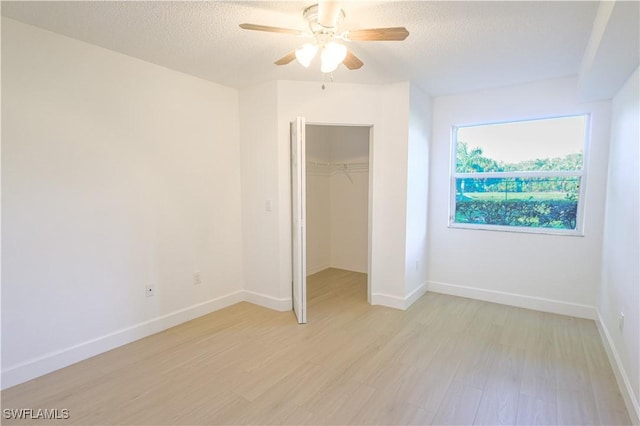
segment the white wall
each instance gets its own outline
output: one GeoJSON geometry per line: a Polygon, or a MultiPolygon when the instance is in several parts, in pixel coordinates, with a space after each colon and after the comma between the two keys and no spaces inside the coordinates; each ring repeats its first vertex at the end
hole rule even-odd
{"type": "Polygon", "coordinates": [[[364,126],[325,126],[328,130],[328,137],[330,141],[330,160],[333,162],[369,162],[369,156],[370,127],[364,126]]]}
{"type": "Polygon", "coordinates": [[[237,91],[4,18],[2,22],[2,266],[2,386],[7,387],[242,299],[238,99],[237,91]],[[145,284],[155,284],[155,297],[145,298],[145,284]],[[202,285],[193,285],[193,271],[202,271],[202,285]]]}
{"type": "MultiPolygon", "coordinates": [[[[349,172],[349,177],[343,172],[333,172],[329,178],[330,186],[330,208],[331,228],[330,267],[364,273],[368,273],[368,213],[369,191],[369,169],[355,169],[349,172]]],[[[369,144],[370,128],[359,126],[331,126],[329,131],[331,162],[336,163],[360,162],[369,163],[369,144]]]]}
{"type": "Polygon", "coordinates": [[[433,101],[433,141],[431,155],[428,268],[430,290],[446,292],[549,311],[594,318],[599,282],[610,116],[610,102],[602,102],[581,104],[577,102],[577,81],[573,77],[473,93],[440,97],[433,101]],[[448,228],[451,127],[457,125],[514,120],[591,112],[591,151],[589,156],[584,231],[584,237],[562,236],[448,228]]]}
{"type": "Polygon", "coordinates": [[[278,230],[281,214],[291,215],[289,211],[282,213],[277,183],[274,178],[279,172],[278,153],[274,143],[277,137],[277,82],[270,82],[241,90],[239,98],[240,108],[240,145],[242,188],[242,218],[243,264],[245,289],[251,302],[282,311],[291,309],[291,294],[281,296],[278,292],[271,290],[280,286],[280,268],[278,256],[281,252],[278,230]]]}
{"type": "Polygon", "coordinates": [[[349,173],[351,180],[342,172],[334,173],[329,177],[330,185],[330,212],[331,228],[330,267],[363,273],[368,273],[368,192],[369,174],[365,171],[353,171],[349,173]]]}
{"type": "MultiPolygon", "coordinates": [[[[328,168],[322,166],[316,167],[309,166],[306,172],[306,206],[307,276],[331,267],[331,212],[330,205],[331,201],[330,180],[330,174],[328,168]]],[[[325,164],[331,162],[331,144],[327,134],[331,127],[306,125],[306,153],[307,161],[313,161],[325,164]]]]}
{"type": "Polygon", "coordinates": [[[311,173],[306,175],[307,213],[306,217],[307,265],[307,275],[311,275],[331,267],[331,212],[330,207],[331,203],[330,176],[328,173],[311,173]]]}
{"type": "Polygon", "coordinates": [[[306,155],[307,161],[314,161],[325,162],[327,163],[331,161],[331,134],[333,126],[317,125],[307,124],[305,132],[306,140],[306,155]]]}
{"type": "Polygon", "coordinates": [[[415,86],[411,84],[410,91],[410,105],[409,128],[407,182],[407,200],[405,280],[405,295],[409,296],[411,300],[415,300],[427,290],[427,240],[429,161],[429,147],[431,135],[431,98],[415,86]]]}
{"type": "Polygon", "coordinates": [[[622,377],[622,387],[626,389],[627,403],[630,413],[635,413],[635,422],[640,416],[640,286],[640,201],[639,143],[640,139],[640,75],[637,68],[613,100],[611,134],[611,139],[604,232],[600,297],[598,305],[601,325],[605,330],[605,334],[609,344],[615,354],[614,358],[622,377]],[[619,315],[622,311],[625,317],[623,330],[619,329],[619,315]]]}

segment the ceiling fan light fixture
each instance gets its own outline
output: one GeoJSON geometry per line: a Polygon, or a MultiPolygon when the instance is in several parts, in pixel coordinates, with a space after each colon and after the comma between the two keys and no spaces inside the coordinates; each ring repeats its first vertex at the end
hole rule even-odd
{"type": "Polygon", "coordinates": [[[346,46],[340,44],[333,41],[327,43],[322,47],[321,54],[321,71],[324,73],[329,73],[335,71],[339,65],[343,62],[347,54],[347,50],[346,46]]]}
{"type": "Polygon", "coordinates": [[[317,52],[318,48],[315,44],[308,43],[295,50],[295,55],[297,60],[300,64],[306,68],[308,67],[315,56],[317,52]]]}
{"type": "Polygon", "coordinates": [[[332,73],[343,63],[348,70],[358,70],[363,66],[363,62],[344,46],[336,41],[348,42],[353,41],[403,41],[409,36],[409,31],[404,27],[372,28],[338,32],[346,13],[339,7],[340,0],[318,0],[318,4],[311,5],[303,11],[303,18],[309,24],[310,33],[294,29],[247,23],[239,24],[241,29],[313,38],[313,42],[304,45],[290,52],[273,63],[279,66],[289,64],[296,59],[303,67],[308,68],[320,50],[321,73],[332,73]]]}

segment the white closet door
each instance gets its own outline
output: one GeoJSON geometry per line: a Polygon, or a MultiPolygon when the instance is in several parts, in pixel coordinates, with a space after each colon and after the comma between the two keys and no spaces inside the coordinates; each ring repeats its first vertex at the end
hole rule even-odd
{"type": "Polygon", "coordinates": [[[306,190],[305,123],[304,117],[297,117],[295,122],[291,122],[291,156],[292,188],[292,243],[293,287],[292,291],[293,309],[300,324],[306,323],[306,190]]]}

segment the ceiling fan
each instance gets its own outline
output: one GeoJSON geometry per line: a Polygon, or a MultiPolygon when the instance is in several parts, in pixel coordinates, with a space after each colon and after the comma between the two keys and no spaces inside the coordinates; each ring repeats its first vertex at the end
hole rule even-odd
{"type": "Polygon", "coordinates": [[[355,70],[363,67],[363,62],[357,57],[341,42],[362,41],[401,41],[406,39],[410,33],[403,27],[381,28],[354,30],[339,32],[339,28],[346,15],[337,1],[319,1],[319,3],[306,8],[303,13],[304,20],[308,23],[310,31],[303,31],[292,29],[245,23],[239,25],[242,29],[277,33],[302,37],[309,37],[313,40],[290,52],[275,62],[276,65],[287,65],[295,59],[304,67],[308,67],[319,51],[322,73],[332,73],[342,63],[350,70],[355,70]]]}

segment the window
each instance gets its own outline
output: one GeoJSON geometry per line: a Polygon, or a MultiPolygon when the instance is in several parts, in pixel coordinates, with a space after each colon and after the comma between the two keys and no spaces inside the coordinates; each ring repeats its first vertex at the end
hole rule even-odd
{"type": "Polygon", "coordinates": [[[503,123],[462,126],[453,128],[450,226],[455,227],[580,235],[585,174],[584,167],[584,156],[588,115],[574,116],[503,123]]]}

